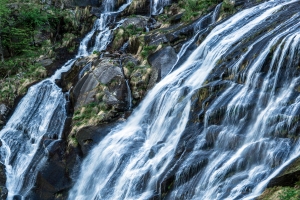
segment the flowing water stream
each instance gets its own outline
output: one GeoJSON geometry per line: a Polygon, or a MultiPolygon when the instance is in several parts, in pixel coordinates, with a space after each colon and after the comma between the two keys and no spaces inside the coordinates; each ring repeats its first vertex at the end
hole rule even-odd
{"type": "MultiPolygon", "coordinates": [[[[77,58],[90,55],[94,51],[99,51],[104,50],[109,43],[111,38],[111,31],[107,25],[113,20],[115,15],[124,10],[132,1],[129,0],[116,11],[114,10],[115,0],[104,0],[103,5],[104,9],[99,19],[95,23],[92,30],[84,37],[81,43],[77,54],[75,58],[70,60],[63,66],[51,77],[31,87],[24,98],[20,102],[12,116],[5,127],[1,130],[0,135],[2,146],[0,152],[0,156],[1,162],[5,164],[6,168],[7,181],[6,186],[8,190],[8,199],[13,199],[15,195],[24,196],[30,191],[35,181],[39,167],[43,165],[47,158],[42,155],[37,151],[41,149],[41,141],[45,139],[60,139],[64,126],[67,115],[65,110],[66,100],[64,95],[59,87],[55,84],[55,80],[60,78],[61,74],[69,70],[77,58]],[[88,47],[88,43],[91,41],[94,34],[97,34],[94,47],[88,47]]],[[[118,22],[120,25],[122,22],[118,22]]]]}
{"type": "Polygon", "coordinates": [[[299,156],[300,145],[297,137],[297,130],[300,107],[300,97],[295,89],[300,81],[294,69],[298,65],[300,49],[300,15],[295,8],[299,5],[299,1],[280,1],[270,1],[242,11],[215,27],[197,49],[178,67],[152,89],[127,121],[113,130],[92,150],[82,164],[79,178],[70,193],[69,199],[163,199],[251,199],[260,194],[269,180],[294,158],[299,156]],[[237,49],[242,49],[247,40],[251,41],[238,57],[227,64],[228,73],[239,74],[237,81],[225,81],[228,87],[205,109],[204,123],[199,129],[192,147],[184,146],[189,142],[180,140],[190,134],[188,129],[191,125],[190,114],[195,111],[193,99],[208,77],[212,75],[225,56],[237,49]],[[173,177],[167,196],[163,193],[168,190],[162,186],[167,177],[173,177]],[[221,118],[217,122],[214,117],[218,113],[223,113],[221,118]],[[258,32],[270,24],[274,25],[267,30],[258,32]],[[250,54],[255,49],[259,49],[258,54],[250,54]],[[179,146],[183,146],[183,150],[178,155],[179,146]],[[243,63],[247,57],[249,62],[243,63]]]}
{"type": "Polygon", "coordinates": [[[163,8],[167,5],[169,5],[171,2],[171,0],[151,0],[151,14],[153,15],[157,15],[163,12],[163,8]]]}

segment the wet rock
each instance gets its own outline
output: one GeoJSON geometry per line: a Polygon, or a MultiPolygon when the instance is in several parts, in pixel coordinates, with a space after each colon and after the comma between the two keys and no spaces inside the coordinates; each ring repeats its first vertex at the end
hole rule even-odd
{"type": "Polygon", "coordinates": [[[148,86],[151,75],[152,70],[153,69],[148,66],[140,66],[133,71],[130,76],[130,83],[132,90],[132,96],[134,100],[134,103],[135,105],[142,100],[142,99],[145,95],[147,91],[148,86]]]}
{"type": "Polygon", "coordinates": [[[86,156],[89,151],[93,146],[97,144],[110,132],[113,127],[117,126],[118,122],[114,122],[116,123],[105,124],[98,126],[91,126],[85,127],[79,130],[76,134],[76,138],[80,146],[80,148],[84,156],[86,156]]]}
{"type": "MultiPolygon", "coordinates": [[[[145,41],[148,45],[152,45],[167,44],[175,45],[179,43],[179,42],[184,43],[189,38],[193,35],[194,24],[192,23],[191,23],[187,25],[183,25],[179,23],[175,23],[175,24],[169,27],[165,28],[161,28],[152,32],[153,33],[148,34],[144,37],[145,41]]],[[[155,24],[159,25],[159,22],[155,24]]]]}
{"type": "Polygon", "coordinates": [[[102,93],[101,97],[105,96],[107,100],[111,102],[110,100],[115,99],[114,104],[118,104],[125,100],[124,97],[128,94],[123,94],[127,92],[124,88],[125,88],[125,79],[121,68],[118,62],[115,62],[109,59],[103,59],[92,71],[88,73],[81,79],[79,81],[74,88],[73,92],[73,96],[75,100],[75,109],[81,106],[88,104],[92,102],[96,102],[101,101],[101,99],[97,99],[96,94],[102,93]],[[104,85],[107,85],[105,92],[104,91],[104,85]]]}
{"type": "Polygon", "coordinates": [[[165,77],[170,71],[177,60],[177,55],[175,51],[172,47],[168,46],[160,50],[153,54],[148,57],[148,61],[152,67],[157,69],[158,71],[159,76],[158,77],[159,80],[165,77]]]}
{"type": "Polygon", "coordinates": [[[108,83],[114,78],[118,76],[123,77],[122,70],[119,66],[103,65],[99,65],[93,72],[93,74],[96,80],[101,83],[103,84],[107,84],[108,83]]]}
{"type": "Polygon", "coordinates": [[[271,179],[267,186],[269,189],[269,187],[280,186],[289,186],[293,187],[300,179],[300,158],[296,158],[293,162],[284,168],[281,173],[280,173],[275,177],[271,179]]]}
{"type": "Polygon", "coordinates": [[[101,6],[102,2],[102,0],[84,0],[86,1],[78,0],[72,0],[71,3],[72,1],[72,5],[77,6],[85,7],[86,6],[93,6],[97,7],[101,6]]]}
{"type": "Polygon", "coordinates": [[[0,200],[5,200],[7,198],[8,192],[7,188],[5,187],[6,183],[6,174],[5,165],[1,163],[0,164],[0,200]]]}
{"type": "Polygon", "coordinates": [[[1,103],[0,106],[0,128],[4,125],[7,119],[7,116],[9,112],[9,109],[5,104],[1,103]]]}
{"type": "Polygon", "coordinates": [[[7,199],[8,191],[6,187],[2,187],[1,185],[0,190],[0,199],[2,200],[6,200],[7,199]]]}
{"type": "Polygon", "coordinates": [[[62,73],[60,83],[60,85],[63,89],[63,91],[68,91],[73,87],[75,86],[78,81],[84,74],[84,72],[86,72],[91,68],[87,68],[83,73],[83,68],[87,67],[87,65],[91,64],[95,59],[96,61],[97,57],[96,55],[92,55],[92,56],[81,58],[76,61],[68,72],[62,73]]]}
{"type": "Polygon", "coordinates": [[[149,0],[133,0],[130,6],[125,9],[121,14],[121,17],[135,14],[138,15],[148,15],[150,12],[150,5],[151,1],[149,0]]]}
{"type": "Polygon", "coordinates": [[[183,14],[184,13],[179,13],[181,14],[177,14],[173,16],[170,20],[170,23],[173,24],[179,23],[181,21],[183,14]]]}
{"type": "Polygon", "coordinates": [[[101,8],[97,7],[92,7],[90,12],[91,14],[96,16],[99,17],[100,17],[101,12],[101,8]]]}
{"type": "Polygon", "coordinates": [[[71,186],[71,182],[69,177],[67,176],[66,169],[66,164],[64,160],[64,156],[66,149],[65,141],[61,140],[47,140],[49,139],[43,141],[41,150],[43,150],[40,155],[44,155],[48,158],[45,163],[38,168],[38,172],[35,184],[31,191],[27,195],[26,199],[43,199],[48,200],[57,198],[57,193],[63,191],[71,186]]]}
{"type": "Polygon", "coordinates": [[[39,58],[36,62],[43,66],[44,67],[48,67],[52,65],[53,64],[53,60],[50,58],[44,57],[40,57],[42,58],[39,58]]]}
{"type": "Polygon", "coordinates": [[[0,185],[1,187],[5,186],[6,182],[6,174],[5,171],[6,173],[5,166],[5,165],[1,163],[0,164],[0,185]]]}
{"type": "Polygon", "coordinates": [[[123,23],[122,26],[126,28],[127,27],[131,25],[135,26],[137,28],[143,28],[143,29],[147,26],[149,18],[144,16],[134,16],[136,17],[131,17],[126,19],[123,23]]]}

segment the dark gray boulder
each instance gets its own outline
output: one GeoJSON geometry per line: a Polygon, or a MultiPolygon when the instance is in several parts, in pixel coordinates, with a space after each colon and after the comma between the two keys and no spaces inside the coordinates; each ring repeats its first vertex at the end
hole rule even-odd
{"type": "Polygon", "coordinates": [[[86,156],[89,151],[92,147],[100,142],[111,130],[113,128],[117,126],[118,122],[113,122],[115,123],[105,124],[104,124],[100,126],[91,126],[85,127],[79,130],[76,134],[76,138],[84,156],[86,156]]]}
{"type": "Polygon", "coordinates": [[[8,191],[6,187],[5,188],[6,182],[6,176],[5,165],[1,163],[0,164],[0,200],[5,200],[7,197],[8,191]]]}
{"type": "Polygon", "coordinates": [[[125,78],[123,74],[122,68],[118,64],[111,59],[107,58],[104,59],[89,72],[82,78],[79,81],[75,86],[73,91],[73,95],[75,103],[75,109],[93,102],[104,101],[109,104],[121,104],[126,101],[127,93],[125,78]],[[101,93],[102,99],[97,98],[96,95],[101,93]],[[104,85],[108,87],[104,88],[104,85]]]}
{"type": "Polygon", "coordinates": [[[160,50],[153,54],[148,57],[148,61],[152,67],[158,70],[158,79],[160,80],[166,76],[170,71],[176,62],[177,60],[177,55],[173,47],[168,46],[160,50]]]}

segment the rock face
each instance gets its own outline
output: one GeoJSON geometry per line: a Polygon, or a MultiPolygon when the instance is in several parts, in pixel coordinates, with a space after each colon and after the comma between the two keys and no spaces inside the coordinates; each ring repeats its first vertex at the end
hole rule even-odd
{"type": "MultiPolygon", "coordinates": [[[[48,158],[46,165],[39,170],[35,188],[29,196],[33,198],[52,199],[50,198],[66,199],[66,192],[72,180],[75,180],[81,160],[89,151],[94,146],[120,122],[124,120],[130,113],[131,107],[135,107],[144,97],[149,89],[153,87],[157,82],[167,75],[177,60],[176,48],[180,50],[180,44],[187,40],[191,35],[192,25],[174,25],[165,29],[161,33],[155,30],[161,27],[161,23],[151,18],[144,16],[131,16],[125,20],[121,27],[117,28],[114,32],[114,38],[108,48],[109,52],[97,52],[91,56],[80,58],[76,61],[70,70],[62,75],[62,79],[59,84],[65,92],[70,90],[70,105],[69,112],[72,117],[71,123],[66,124],[66,129],[71,131],[64,134],[68,142],[45,140],[43,145],[44,153],[48,158]],[[150,33],[145,36],[147,30],[154,30],[155,33],[150,33]],[[171,43],[166,48],[159,45],[171,43]],[[55,182],[53,180],[61,176],[59,181],[55,182]],[[156,38],[166,38],[162,40],[156,38]],[[128,42],[128,46],[123,46],[128,42]],[[53,176],[49,175],[53,172],[53,176]]],[[[132,4],[120,15],[123,16],[134,14],[145,14],[149,13],[149,1],[134,0],[132,4]]],[[[90,12],[97,15],[99,8],[92,8],[90,12]]]]}
{"type": "Polygon", "coordinates": [[[299,157],[294,160],[288,165],[276,176],[270,180],[268,184],[266,189],[262,195],[257,198],[257,200],[270,200],[277,199],[279,195],[285,194],[284,193],[284,192],[289,190],[293,192],[291,193],[290,198],[293,199],[298,199],[296,196],[298,195],[299,198],[299,192],[297,195],[297,191],[299,191],[300,171],[300,159],[299,157]]]}
{"type": "Polygon", "coordinates": [[[112,80],[116,81],[119,88],[112,86],[102,94],[105,102],[112,105],[117,104],[125,104],[127,93],[125,84],[125,80],[123,75],[121,67],[115,64],[119,63],[111,63],[109,59],[104,59],[92,70],[85,75],[76,85],[73,91],[73,95],[76,100],[75,109],[79,108],[79,107],[96,101],[98,99],[95,99],[97,92],[97,87],[101,87],[101,84],[107,85],[108,83],[112,82],[112,80]]]}
{"type": "Polygon", "coordinates": [[[104,54],[100,56],[94,55],[77,60],[70,71],[63,75],[62,85],[66,91],[71,89],[70,96],[74,112],[72,126],[72,133],[76,134],[81,128],[111,122],[121,117],[132,105],[136,105],[145,96],[151,74],[151,69],[147,66],[140,65],[140,63],[133,55],[127,54],[104,54]]]}
{"type": "Polygon", "coordinates": [[[102,59],[95,59],[94,62],[85,64],[87,68],[90,63],[90,70],[87,71],[74,87],[71,94],[73,100],[75,104],[75,110],[77,110],[81,107],[88,104],[93,103],[100,103],[102,102],[106,104],[114,107],[114,109],[124,110],[126,106],[128,93],[127,92],[125,79],[122,67],[119,62],[118,58],[105,57],[102,59]]]}
{"type": "Polygon", "coordinates": [[[66,170],[66,161],[64,155],[65,155],[66,147],[64,140],[57,140],[47,139],[44,140],[40,149],[39,150],[40,154],[39,155],[46,158],[45,163],[41,163],[41,165],[37,168],[38,172],[34,188],[27,194],[26,198],[31,199],[43,199],[47,200],[56,199],[66,199],[66,195],[65,190],[71,186],[71,181],[70,176],[66,170]]]}
{"type": "Polygon", "coordinates": [[[269,181],[267,188],[268,187],[281,186],[285,186],[294,187],[299,180],[300,182],[300,158],[296,158],[291,164],[284,168],[281,173],[269,181]]]}
{"type": "Polygon", "coordinates": [[[85,157],[89,151],[95,145],[110,132],[112,128],[116,126],[118,123],[119,122],[115,122],[113,123],[105,124],[98,127],[96,126],[91,126],[85,127],[79,130],[76,134],[76,138],[83,154],[85,157]]]}
{"type": "Polygon", "coordinates": [[[165,77],[170,71],[176,62],[177,60],[177,55],[173,47],[168,46],[160,50],[153,54],[148,57],[148,61],[152,67],[158,70],[159,77],[159,80],[165,77]]]}
{"type": "Polygon", "coordinates": [[[131,4],[128,8],[125,9],[123,13],[121,13],[121,16],[127,16],[135,14],[138,15],[144,15],[146,16],[150,14],[150,6],[151,0],[133,0],[131,4]]]}
{"type": "Polygon", "coordinates": [[[5,200],[7,197],[8,191],[5,186],[6,182],[5,166],[5,164],[4,166],[1,162],[0,164],[0,198],[1,200],[5,200]]]}
{"type": "Polygon", "coordinates": [[[9,109],[6,105],[2,103],[1,105],[0,103],[0,126],[1,128],[4,124],[6,120],[9,110],[9,109]]]}

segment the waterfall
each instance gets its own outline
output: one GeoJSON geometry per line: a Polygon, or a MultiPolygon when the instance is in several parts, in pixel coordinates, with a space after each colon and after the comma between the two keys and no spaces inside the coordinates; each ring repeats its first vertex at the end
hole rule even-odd
{"type": "Polygon", "coordinates": [[[1,162],[5,164],[6,168],[7,181],[6,186],[8,190],[8,199],[13,199],[15,195],[25,196],[32,188],[36,178],[38,169],[42,166],[48,158],[43,155],[42,144],[45,139],[61,139],[61,135],[63,130],[65,121],[67,117],[65,107],[67,102],[63,93],[59,87],[55,84],[55,80],[60,78],[62,73],[70,70],[77,58],[90,55],[94,50],[99,51],[104,50],[109,42],[111,31],[107,26],[110,15],[115,15],[123,10],[132,2],[129,0],[116,11],[113,10],[114,0],[106,0],[104,6],[104,13],[95,23],[92,30],[87,34],[80,44],[78,52],[74,59],[68,61],[51,77],[29,88],[28,92],[18,105],[14,113],[0,133],[0,137],[2,144],[0,151],[0,156],[1,162]],[[88,44],[97,32],[95,46],[89,49],[88,44]]]}
{"type": "Polygon", "coordinates": [[[219,15],[222,4],[218,4],[215,9],[213,13],[212,20],[213,22],[217,22],[219,15]]]}
{"type": "Polygon", "coordinates": [[[128,101],[127,99],[128,103],[128,110],[131,110],[132,108],[132,98],[131,91],[128,80],[127,78],[125,82],[126,82],[126,83],[128,98],[127,96],[128,101]]]}
{"type": "MultiPolygon", "coordinates": [[[[152,89],[126,122],[113,129],[89,154],[82,164],[79,177],[69,195],[69,199],[158,199],[162,198],[173,199],[252,199],[261,193],[268,181],[294,158],[299,156],[300,143],[295,138],[300,107],[300,96],[294,91],[300,81],[293,67],[298,66],[300,49],[300,15],[295,8],[300,5],[298,0],[269,1],[242,11],[215,27],[206,38],[181,65],[168,75],[152,89]],[[204,105],[201,109],[206,109],[203,122],[197,125],[190,121],[191,113],[195,112],[194,98],[210,76],[220,67],[218,63],[241,48],[251,40],[251,35],[273,23],[272,27],[255,35],[256,39],[243,50],[240,56],[228,62],[228,73],[239,74],[235,81],[223,80],[227,87],[216,98],[208,107],[204,105]],[[224,113],[218,122],[214,122],[214,116],[222,111],[224,113]],[[246,68],[242,68],[244,60],[252,54],[246,68]],[[168,180],[170,189],[163,187],[168,180]],[[258,49],[260,54],[250,53],[258,49]],[[197,128],[192,135],[193,125],[197,128]],[[288,138],[285,134],[292,134],[288,138]],[[269,66],[266,71],[265,65],[269,66]]],[[[211,82],[211,87],[218,82],[211,82]]]]}
{"type": "Polygon", "coordinates": [[[30,88],[26,96],[22,100],[13,115],[4,128],[0,133],[0,137],[2,142],[1,155],[1,161],[6,165],[7,181],[7,186],[10,198],[14,194],[25,193],[31,188],[36,176],[35,172],[38,168],[38,166],[44,162],[46,158],[41,158],[41,160],[35,160],[39,157],[34,153],[40,148],[41,138],[60,139],[66,117],[65,107],[64,106],[66,102],[60,89],[54,83],[49,80],[46,80],[30,88]]]}
{"type": "Polygon", "coordinates": [[[151,14],[153,15],[157,15],[163,12],[163,7],[170,4],[171,2],[171,0],[151,0],[151,14]]]}
{"type": "Polygon", "coordinates": [[[102,2],[103,8],[103,13],[101,13],[99,19],[97,19],[93,27],[93,28],[86,36],[82,41],[80,45],[78,55],[77,57],[83,56],[87,56],[94,52],[94,51],[98,51],[98,52],[106,49],[107,45],[111,42],[112,31],[122,25],[123,20],[119,21],[114,29],[110,29],[109,27],[109,23],[113,22],[114,19],[115,21],[115,16],[119,13],[123,11],[125,8],[131,4],[132,0],[127,0],[125,4],[124,4],[116,11],[114,11],[115,0],[106,0],[102,2]],[[92,48],[88,49],[88,42],[91,40],[95,33],[97,33],[94,46],[92,48]]]}

